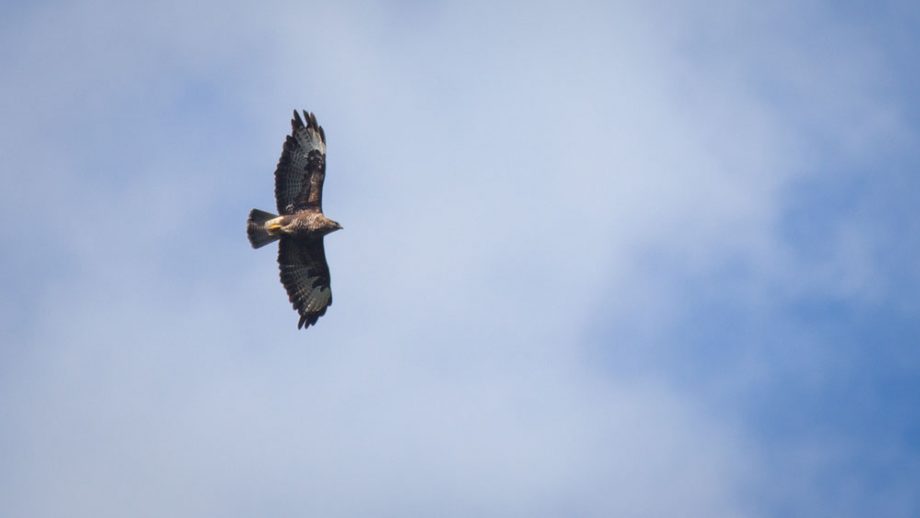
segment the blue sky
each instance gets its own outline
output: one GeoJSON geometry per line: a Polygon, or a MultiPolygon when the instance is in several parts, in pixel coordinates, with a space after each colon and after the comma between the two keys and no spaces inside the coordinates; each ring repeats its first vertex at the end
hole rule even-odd
{"type": "Polygon", "coordinates": [[[917,54],[920,11],[909,2],[639,2],[593,3],[386,2],[370,3],[111,2],[9,3],[0,8],[0,157],[2,161],[0,285],[0,515],[15,516],[913,516],[920,514],[920,267],[920,164],[917,54]],[[242,228],[249,208],[272,209],[272,173],[293,108],[315,111],[329,139],[325,211],[346,228],[326,239],[336,303],[314,329],[301,333],[277,278],[274,250],[250,250],[242,228]]]}

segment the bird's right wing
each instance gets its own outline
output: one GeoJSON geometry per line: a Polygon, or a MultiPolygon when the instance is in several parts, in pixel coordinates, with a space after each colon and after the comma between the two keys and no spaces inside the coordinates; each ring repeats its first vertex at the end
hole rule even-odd
{"type": "Polygon", "coordinates": [[[315,115],[304,111],[304,120],[295,109],[292,121],[292,133],[287,136],[275,173],[275,195],[279,214],[293,214],[295,211],[310,208],[322,210],[322,191],[325,173],[325,160],[326,148],[324,131],[317,123],[315,115]]]}

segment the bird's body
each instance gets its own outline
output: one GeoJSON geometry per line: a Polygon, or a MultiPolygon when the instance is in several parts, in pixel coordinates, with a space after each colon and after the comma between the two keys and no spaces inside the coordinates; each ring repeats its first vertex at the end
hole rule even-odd
{"type": "Polygon", "coordinates": [[[325,235],[341,228],[338,224],[317,210],[304,210],[291,215],[278,216],[265,222],[264,227],[271,236],[289,236],[300,239],[310,239],[321,238],[325,235]]]}
{"type": "Polygon", "coordinates": [[[300,315],[299,328],[313,325],[332,303],[331,280],[325,257],[323,236],[342,228],[338,223],[325,216],[322,211],[322,191],[325,173],[325,136],[314,115],[305,111],[303,120],[295,110],[292,122],[292,133],[287,137],[275,174],[275,194],[280,216],[256,209],[250,212],[247,227],[248,239],[255,249],[279,240],[278,262],[282,282],[295,309],[300,315]]]}

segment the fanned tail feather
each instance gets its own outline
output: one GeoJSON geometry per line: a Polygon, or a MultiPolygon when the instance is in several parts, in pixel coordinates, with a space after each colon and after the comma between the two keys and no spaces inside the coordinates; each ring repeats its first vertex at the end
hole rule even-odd
{"type": "Polygon", "coordinates": [[[253,248],[259,248],[277,240],[279,236],[270,234],[265,228],[265,222],[278,216],[256,209],[252,209],[247,222],[247,230],[248,238],[253,248]]]}

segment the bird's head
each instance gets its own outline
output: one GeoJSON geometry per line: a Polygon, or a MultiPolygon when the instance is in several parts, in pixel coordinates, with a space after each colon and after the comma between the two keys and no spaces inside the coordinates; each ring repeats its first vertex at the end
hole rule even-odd
{"type": "Polygon", "coordinates": [[[343,228],[339,223],[335,221],[325,217],[323,228],[327,234],[334,232],[343,228]]]}

